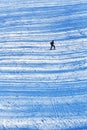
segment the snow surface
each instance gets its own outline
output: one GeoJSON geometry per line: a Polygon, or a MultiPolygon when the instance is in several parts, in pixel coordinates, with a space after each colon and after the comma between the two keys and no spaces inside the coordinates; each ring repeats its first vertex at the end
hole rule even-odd
{"type": "Polygon", "coordinates": [[[87,130],[87,0],[30,0],[2,0],[0,3],[0,130],[87,130]],[[56,50],[50,50],[50,41],[55,40],[56,50]]]}

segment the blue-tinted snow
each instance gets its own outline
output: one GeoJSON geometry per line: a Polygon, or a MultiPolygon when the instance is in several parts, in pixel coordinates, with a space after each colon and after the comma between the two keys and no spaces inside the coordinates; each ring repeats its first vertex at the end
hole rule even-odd
{"type": "Polygon", "coordinates": [[[87,0],[39,0],[41,1],[35,0],[27,1],[21,0],[8,0],[0,1],[0,130],[87,130],[87,0]],[[54,39],[55,40],[56,50],[49,51],[50,45],[50,41],[54,39]]]}

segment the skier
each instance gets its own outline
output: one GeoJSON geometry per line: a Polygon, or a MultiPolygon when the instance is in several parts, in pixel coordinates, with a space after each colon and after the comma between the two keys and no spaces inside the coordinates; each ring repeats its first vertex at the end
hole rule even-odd
{"type": "Polygon", "coordinates": [[[55,51],[55,48],[54,41],[53,39],[50,43],[51,47],[50,49],[51,51],[53,47],[55,51]]]}

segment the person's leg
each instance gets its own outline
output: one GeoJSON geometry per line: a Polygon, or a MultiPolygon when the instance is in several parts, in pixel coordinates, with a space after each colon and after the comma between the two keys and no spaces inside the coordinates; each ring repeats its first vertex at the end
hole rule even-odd
{"type": "Polygon", "coordinates": [[[54,46],[54,51],[55,49],[55,44],[54,46]]]}
{"type": "Polygon", "coordinates": [[[51,45],[50,50],[52,50],[52,46],[51,45]]]}
{"type": "Polygon", "coordinates": [[[51,45],[50,50],[52,50],[52,46],[51,45]]]}

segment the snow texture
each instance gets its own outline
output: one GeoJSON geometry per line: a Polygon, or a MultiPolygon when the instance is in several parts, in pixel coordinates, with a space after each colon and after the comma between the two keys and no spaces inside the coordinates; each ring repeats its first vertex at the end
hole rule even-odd
{"type": "Polygon", "coordinates": [[[0,130],[87,130],[87,0],[30,0],[2,0],[0,3],[0,130]],[[50,50],[50,43],[51,39],[55,41],[56,50],[50,50]]]}

